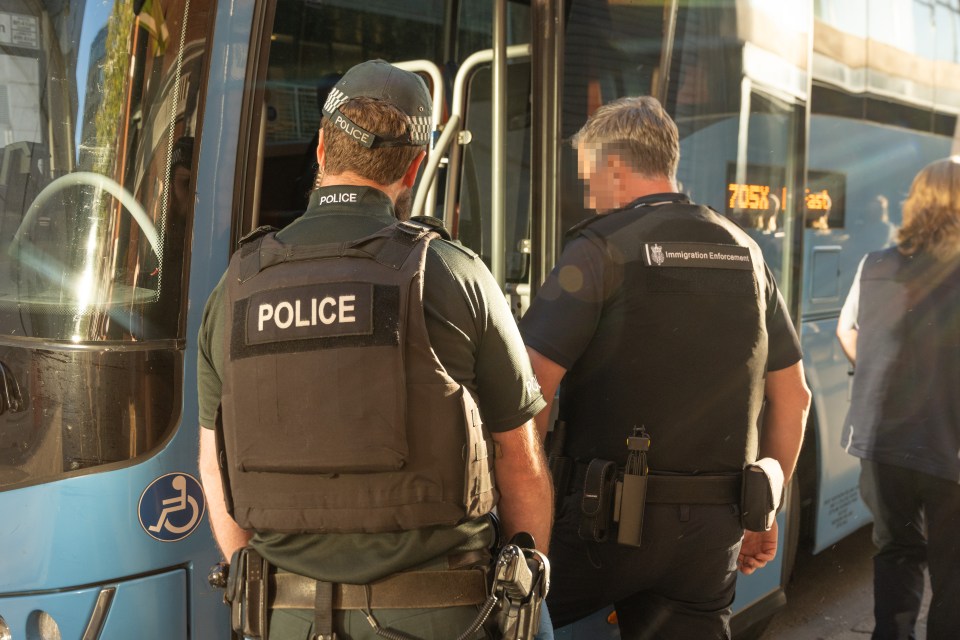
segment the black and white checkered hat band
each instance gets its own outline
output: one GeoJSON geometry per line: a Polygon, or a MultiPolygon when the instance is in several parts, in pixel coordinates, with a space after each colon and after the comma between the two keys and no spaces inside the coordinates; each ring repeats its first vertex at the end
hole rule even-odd
{"type": "MultiPolygon", "coordinates": [[[[430,143],[432,128],[432,122],[430,116],[412,116],[406,115],[409,133],[411,141],[416,145],[426,145],[430,143]]],[[[328,95],[323,108],[323,113],[329,117],[351,98],[337,88],[333,88],[328,95]]]]}
{"type": "Polygon", "coordinates": [[[418,145],[426,145],[430,142],[432,127],[431,117],[423,116],[407,116],[410,135],[412,141],[418,145]]]}
{"type": "Polygon", "coordinates": [[[349,97],[337,88],[330,89],[330,91],[323,107],[323,113],[327,115],[331,114],[339,108],[339,107],[350,99],[349,97]]]}

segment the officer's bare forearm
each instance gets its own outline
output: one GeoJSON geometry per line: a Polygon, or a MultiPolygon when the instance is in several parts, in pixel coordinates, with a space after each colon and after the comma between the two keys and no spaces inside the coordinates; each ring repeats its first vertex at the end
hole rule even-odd
{"type": "Polygon", "coordinates": [[[500,449],[500,455],[496,458],[495,469],[496,480],[501,496],[498,508],[506,539],[519,532],[525,531],[533,535],[538,550],[548,553],[553,513],[553,491],[541,444],[532,420],[519,427],[508,432],[494,433],[493,437],[500,449]]]}
{"type": "Polygon", "coordinates": [[[247,545],[252,534],[238,525],[227,512],[217,462],[214,430],[201,427],[200,436],[199,470],[207,499],[209,520],[214,537],[225,559],[229,561],[235,551],[247,545]]]}
{"type": "Polygon", "coordinates": [[[790,480],[794,471],[801,446],[812,394],[806,385],[802,361],[781,370],[768,372],[765,389],[768,404],[759,443],[759,457],[770,457],[779,461],[786,481],[790,480]]]}
{"type": "Polygon", "coordinates": [[[542,394],[547,403],[545,407],[535,418],[536,428],[542,442],[544,440],[549,429],[549,420],[556,392],[566,371],[563,367],[528,346],[527,352],[541,389],[542,394]]]}

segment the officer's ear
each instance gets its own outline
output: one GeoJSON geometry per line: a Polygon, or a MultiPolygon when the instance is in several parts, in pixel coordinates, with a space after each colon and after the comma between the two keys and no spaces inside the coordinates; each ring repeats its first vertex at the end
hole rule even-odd
{"type": "Polygon", "coordinates": [[[606,168],[616,187],[620,187],[624,182],[628,173],[632,172],[622,157],[617,152],[611,152],[606,155],[605,162],[606,168]]]}
{"type": "Polygon", "coordinates": [[[316,154],[317,162],[318,166],[322,169],[325,164],[325,153],[324,132],[322,126],[318,133],[318,142],[316,150],[316,154]]]}
{"type": "Polygon", "coordinates": [[[404,175],[402,179],[402,182],[405,187],[412,188],[416,181],[420,166],[426,155],[425,151],[421,151],[411,163],[404,175]]]}

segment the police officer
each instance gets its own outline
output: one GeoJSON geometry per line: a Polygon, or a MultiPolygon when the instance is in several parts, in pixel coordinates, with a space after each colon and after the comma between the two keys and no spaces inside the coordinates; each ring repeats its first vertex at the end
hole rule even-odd
{"type": "MultiPolygon", "coordinates": [[[[544,396],[550,400],[560,384],[559,423],[566,435],[560,452],[555,440],[549,452],[571,460],[573,469],[554,488],[562,498],[554,527],[551,557],[554,573],[548,602],[556,626],[571,623],[613,602],[623,638],[728,638],[737,567],[749,574],[776,555],[776,524],[766,531],[743,533],[740,504],[744,464],[769,456],[763,476],[791,475],[799,452],[810,395],[805,385],[797,337],[775,282],[756,244],[737,225],[679,193],[675,177],[679,157],[678,128],[654,98],[624,98],[597,109],[574,138],[587,206],[599,214],[573,228],[562,256],[520,323],[544,396]],[[630,484],[634,500],[615,501],[629,474],[645,478],[645,492],[630,484]],[[631,544],[619,543],[627,511],[631,513],[631,544]],[[625,470],[630,445],[647,460],[625,470]]],[[[536,418],[541,436],[548,432],[549,407],[536,418]]]]}
{"type": "MultiPolygon", "coordinates": [[[[207,304],[199,336],[200,463],[215,535],[226,559],[249,544],[230,569],[246,581],[227,590],[247,602],[237,624],[249,635],[260,633],[258,615],[267,616],[272,639],[312,637],[371,638],[386,628],[420,638],[455,638],[468,629],[487,595],[483,571],[496,533],[488,514],[496,503],[505,537],[526,530],[546,552],[552,513],[552,489],[532,419],[545,405],[502,291],[475,253],[407,220],[412,190],[430,133],[431,100],[421,78],[381,61],[367,61],[348,70],[327,99],[316,155],[322,176],[303,217],[281,231],[246,239],[207,304]],[[257,603],[264,584],[269,591],[262,606],[257,603]]],[[[483,628],[469,637],[486,637],[483,628]]]]}

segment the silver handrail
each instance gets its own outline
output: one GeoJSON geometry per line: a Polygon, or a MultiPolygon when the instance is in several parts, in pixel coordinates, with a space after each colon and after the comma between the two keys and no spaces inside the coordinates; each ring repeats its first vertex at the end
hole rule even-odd
{"type": "MultiPolygon", "coordinates": [[[[452,217],[452,209],[456,194],[456,178],[459,169],[460,151],[460,143],[453,144],[462,130],[468,81],[478,67],[491,62],[494,54],[493,49],[476,51],[464,60],[454,80],[453,96],[449,119],[443,126],[442,134],[435,145],[429,161],[421,177],[421,185],[416,194],[412,210],[412,215],[422,215],[426,201],[427,191],[424,186],[434,184],[440,162],[445,151],[449,146],[447,180],[447,194],[444,206],[443,221],[449,227],[452,217]]],[[[506,58],[510,60],[529,58],[531,54],[531,44],[510,45],[506,49],[506,58]]]]}
{"type": "MultiPolygon", "coordinates": [[[[431,194],[435,195],[436,177],[439,165],[448,146],[460,130],[460,116],[452,113],[429,157],[421,179],[421,186],[416,192],[411,215],[418,216],[423,214],[424,206],[431,194]],[[429,188],[424,187],[429,184],[429,188]]],[[[446,207],[445,206],[444,224],[447,225],[446,207]]]]}
{"type": "MultiPolygon", "coordinates": [[[[423,72],[430,76],[432,85],[432,105],[431,132],[436,132],[440,127],[443,103],[443,77],[440,68],[432,61],[425,59],[419,59],[394,63],[399,68],[413,72],[423,72]]],[[[436,202],[436,180],[431,180],[428,184],[425,180],[427,174],[424,172],[419,191],[426,191],[425,210],[431,213],[435,210],[436,202]],[[422,188],[426,185],[427,189],[422,188]]],[[[442,154],[438,140],[436,145],[431,148],[430,153],[431,159],[434,154],[442,154]]]]}
{"type": "Polygon", "coordinates": [[[491,230],[490,269],[496,281],[502,285],[505,283],[505,270],[506,160],[506,99],[507,95],[506,42],[506,0],[496,0],[494,7],[493,32],[492,97],[492,111],[491,120],[492,138],[491,161],[491,230]]]}

